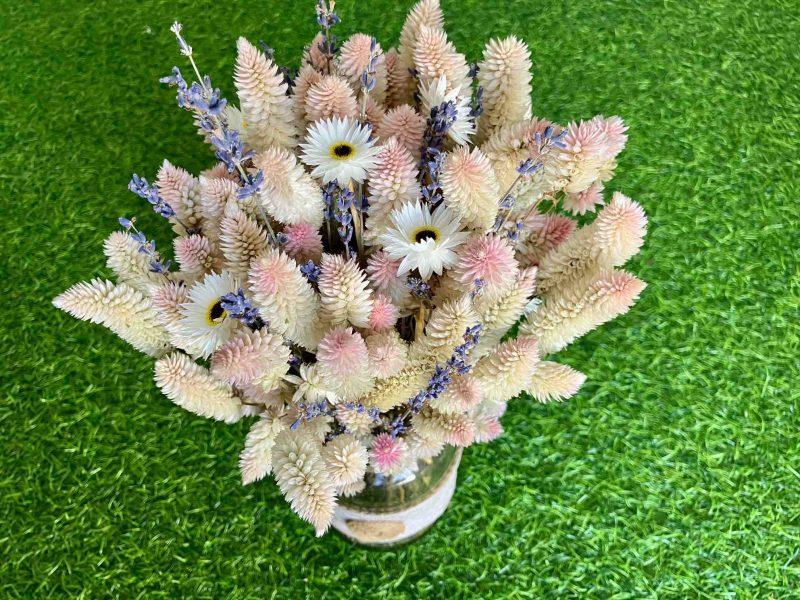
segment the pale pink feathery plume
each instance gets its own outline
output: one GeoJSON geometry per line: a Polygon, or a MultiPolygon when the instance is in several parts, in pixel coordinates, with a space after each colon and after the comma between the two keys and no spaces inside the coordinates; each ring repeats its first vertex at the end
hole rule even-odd
{"type": "Polygon", "coordinates": [[[295,513],[313,525],[318,538],[326,532],[331,523],[335,506],[335,487],[326,470],[325,463],[321,456],[319,443],[309,437],[290,430],[285,430],[277,435],[272,452],[272,462],[275,479],[281,491],[295,513]]]}
{"type": "Polygon", "coordinates": [[[441,30],[444,24],[443,14],[438,0],[420,0],[409,12],[402,28],[398,48],[398,57],[397,66],[394,72],[401,77],[407,73],[406,87],[404,91],[398,84],[395,94],[397,104],[403,102],[407,103],[411,101],[415,81],[410,75],[410,71],[414,66],[413,52],[417,45],[418,37],[422,27],[426,27],[441,30]]]}
{"type": "Polygon", "coordinates": [[[107,259],[106,266],[114,272],[118,282],[128,284],[146,293],[151,285],[158,285],[171,277],[169,273],[157,273],[152,270],[150,256],[140,251],[141,245],[126,231],[116,231],[111,233],[104,243],[103,250],[107,259]]]}
{"type": "Polygon", "coordinates": [[[408,466],[409,458],[408,448],[405,441],[400,437],[393,438],[387,433],[382,433],[373,438],[372,447],[369,454],[370,458],[370,463],[376,473],[384,475],[394,475],[404,470],[408,466]]]}
{"type": "Polygon", "coordinates": [[[258,152],[273,146],[291,149],[297,144],[297,131],[293,114],[292,99],[286,94],[287,86],[273,61],[244,38],[240,37],[237,41],[237,56],[234,75],[234,80],[240,102],[240,109],[244,120],[247,124],[247,144],[258,152]]]}
{"type": "Polygon", "coordinates": [[[480,149],[476,148],[470,151],[468,147],[462,146],[447,154],[445,158],[440,178],[445,204],[458,215],[463,225],[483,233],[489,230],[495,222],[499,206],[500,189],[490,162],[480,149]]]}
{"type": "Polygon", "coordinates": [[[604,188],[602,181],[596,181],[584,191],[576,193],[567,193],[562,202],[562,207],[566,210],[575,215],[582,215],[588,212],[594,212],[596,206],[604,204],[602,193],[604,188]]]}
{"type": "Polygon", "coordinates": [[[563,401],[575,395],[586,379],[584,374],[566,365],[542,360],[528,386],[527,391],[538,401],[544,403],[552,401],[563,401]]]}
{"type": "Polygon", "coordinates": [[[460,447],[470,446],[474,441],[475,431],[475,424],[471,416],[464,413],[442,413],[428,408],[413,417],[412,425],[423,436],[435,439],[449,445],[460,447]]]}
{"type": "Polygon", "coordinates": [[[480,359],[476,364],[472,373],[482,387],[486,400],[494,403],[508,401],[525,389],[539,363],[539,344],[535,338],[527,335],[523,335],[517,338],[502,343],[486,356],[480,359]]]}
{"type": "Polygon", "coordinates": [[[501,40],[493,39],[488,42],[483,52],[483,60],[479,62],[478,81],[484,90],[484,111],[478,123],[478,140],[485,140],[501,124],[525,120],[531,118],[531,66],[530,51],[525,43],[513,36],[501,40]]]}
{"type": "Polygon", "coordinates": [[[268,248],[266,233],[256,220],[250,217],[235,204],[229,204],[220,223],[220,249],[224,257],[224,268],[235,275],[240,276],[247,273],[253,259],[264,254],[268,248]]]}
{"type": "Polygon", "coordinates": [[[266,409],[272,409],[278,411],[282,410],[289,399],[292,397],[292,391],[285,386],[280,386],[267,391],[262,387],[258,385],[249,385],[241,388],[244,399],[248,401],[248,404],[257,404],[266,409]]]}
{"type": "Polygon", "coordinates": [[[376,165],[369,173],[369,202],[370,206],[367,224],[370,236],[378,235],[390,222],[391,212],[406,203],[415,201],[419,194],[420,190],[417,178],[417,162],[408,150],[395,138],[389,138],[383,145],[377,159],[376,165]]]}
{"type": "Polygon", "coordinates": [[[318,121],[324,119],[337,117],[341,118],[350,117],[355,119],[358,115],[359,109],[353,90],[345,80],[335,75],[326,75],[318,82],[310,86],[306,94],[305,105],[305,112],[309,121],[318,121]]]}
{"type": "Polygon", "coordinates": [[[569,167],[569,176],[564,189],[565,193],[574,194],[584,191],[599,179],[601,175],[601,169],[606,161],[606,154],[605,137],[602,131],[590,121],[581,121],[580,123],[572,122],[567,127],[567,132],[563,139],[564,148],[562,152],[567,156],[569,167]]]}
{"type": "Polygon", "coordinates": [[[389,107],[394,107],[405,103],[408,99],[409,95],[408,91],[412,86],[412,80],[411,73],[406,69],[401,67],[396,48],[390,48],[385,55],[385,66],[387,77],[386,104],[389,107]]]}
{"type": "Polygon", "coordinates": [[[72,286],[53,300],[53,305],[76,318],[104,325],[139,351],[152,356],[159,356],[169,349],[169,334],[161,324],[149,298],[145,297],[140,291],[126,283],[114,284],[108,280],[94,279],[89,282],[81,282],[72,286]]]}
{"type": "Polygon", "coordinates": [[[224,178],[234,180],[234,176],[229,172],[224,162],[218,162],[213,167],[204,170],[200,172],[200,178],[207,178],[211,179],[224,178]]]}
{"type": "Polygon", "coordinates": [[[472,81],[469,75],[469,67],[463,54],[458,53],[452,43],[448,41],[446,33],[442,29],[422,26],[419,31],[412,55],[416,72],[420,81],[427,83],[444,75],[448,83],[447,91],[459,89],[463,92],[470,89],[472,81]]]}
{"type": "Polygon", "coordinates": [[[647,219],[641,206],[622,194],[616,192],[610,201],[600,212],[592,223],[577,230],[552,251],[544,255],[539,262],[538,287],[540,294],[544,297],[578,284],[600,270],[620,266],[637,253],[642,245],[646,231],[647,219]]]}
{"type": "Polygon", "coordinates": [[[292,99],[295,111],[298,121],[302,123],[307,120],[305,105],[308,92],[311,86],[318,83],[324,76],[313,65],[306,63],[301,67],[299,72],[294,81],[294,85],[292,91],[292,99]]]}
{"type": "Polygon", "coordinates": [[[387,111],[377,128],[376,133],[381,140],[388,140],[393,137],[397,138],[398,142],[410,152],[415,159],[419,159],[422,141],[427,120],[408,104],[402,104],[387,111]]]}
{"type": "Polygon", "coordinates": [[[474,300],[474,307],[483,325],[480,341],[473,351],[474,356],[479,357],[489,351],[510,329],[524,314],[536,289],[536,267],[520,270],[515,282],[503,293],[492,295],[478,294],[474,300]]]}
{"type": "Polygon", "coordinates": [[[338,436],[325,445],[322,450],[322,457],[324,461],[329,475],[332,481],[337,487],[356,483],[364,477],[369,458],[367,449],[361,441],[353,434],[343,434],[338,436]]]}
{"type": "Polygon", "coordinates": [[[253,297],[264,320],[270,323],[270,329],[309,350],[313,350],[320,336],[317,320],[317,312],[319,303],[317,295],[299,269],[295,261],[277,249],[270,249],[265,255],[253,261],[249,274],[249,282],[253,297]]]}
{"type": "Polygon", "coordinates": [[[341,425],[345,427],[347,432],[357,435],[362,436],[369,434],[371,430],[376,424],[375,420],[371,417],[369,411],[365,410],[359,410],[355,405],[343,403],[338,403],[335,408],[335,418],[341,425]]]}
{"type": "Polygon", "coordinates": [[[401,259],[393,260],[389,256],[385,251],[381,250],[373,252],[367,260],[366,272],[370,281],[375,288],[388,294],[394,304],[399,307],[404,307],[410,298],[410,292],[405,282],[405,278],[401,278],[397,275],[401,259]]]}
{"type": "Polygon", "coordinates": [[[569,288],[564,292],[547,299],[544,306],[529,316],[528,321],[519,328],[521,333],[536,336],[540,343],[542,356],[561,350],[576,339],[629,310],[646,286],[644,282],[632,275],[623,271],[603,270],[583,289],[569,288]]]}
{"type": "Polygon", "coordinates": [[[372,47],[373,37],[362,33],[355,33],[342,44],[338,60],[338,73],[345,78],[354,89],[359,89],[361,76],[367,68],[374,53],[377,57],[374,61],[376,83],[374,89],[368,93],[379,103],[383,103],[386,97],[387,79],[386,67],[384,63],[384,56],[380,43],[376,44],[374,51],[372,47]]]}
{"type": "Polygon", "coordinates": [[[155,366],[155,382],[164,394],[177,405],[192,413],[209,418],[230,423],[240,420],[242,413],[242,402],[235,396],[230,385],[212,376],[207,369],[193,362],[186,354],[175,352],[156,361],[155,366]]]}
{"type": "Polygon", "coordinates": [[[327,72],[329,67],[326,55],[322,52],[321,47],[324,41],[324,35],[322,32],[318,32],[313,39],[304,52],[303,57],[303,62],[309,64],[322,73],[327,72]]]}
{"type": "MultiPolygon", "coordinates": [[[[183,281],[169,281],[159,286],[152,291],[151,296],[152,305],[156,313],[157,321],[162,324],[173,337],[178,330],[182,316],[180,310],[181,304],[188,302],[188,288],[183,281]]],[[[176,345],[174,339],[172,345],[176,345]]]]}
{"type": "Polygon", "coordinates": [[[253,164],[264,174],[264,181],[257,197],[271,217],[283,224],[310,223],[318,228],[322,225],[324,202],[321,189],[304,169],[292,152],[281,148],[270,148],[254,157],[253,164]]]}
{"type": "Polygon", "coordinates": [[[304,263],[310,260],[316,263],[321,259],[323,246],[322,241],[322,237],[317,227],[309,223],[299,223],[294,225],[289,225],[284,228],[282,233],[285,237],[285,241],[283,247],[287,254],[293,258],[299,263],[304,263]]]}
{"type": "Polygon", "coordinates": [[[575,231],[577,224],[574,220],[566,216],[553,214],[541,214],[535,213],[525,220],[525,228],[527,235],[526,240],[517,246],[517,257],[522,266],[537,266],[541,258],[556,248],[568,238],[575,231]]]}
{"type": "Polygon", "coordinates": [[[222,261],[217,254],[211,240],[202,235],[193,234],[188,236],[181,236],[174,239],[175,256],[183,272],[196,276],[220,270],[222,261]]]}
{"type": "Polygon", "coordinates": [[[370,315],[373,307],[373,292],[368,286],[365,272],[359,267],[354,258],[347,261],[343,255],[324,254],[322,258],[318,283],[323,319],[331,325],[341,325],[349,323],[357,327],[368,327],[370,315]]]}
{"type": "Polygon", "coordinates": [[[369,371],[369,353],[363,338],[351,328],[338,327],[325,334],[317,348],[317,360],[328,383],[335,392],[344,399],[352,400],[366,393],[372,385],[373,376],[369,371]]]}
{"type": "MultiPolygon", "coordinates": [[[[202,220],[200,208],[200,193],[199,180],[195,178],[184,169],[175,166],[165,159],[158,172],[155,183],[161,196],[174,210],[178,219],[189,228],[198,228],[202,220]]],[[[184,233],[184,227],[176,222],[173,228],[177,233],[184,233]]]]}
{"type": "Polygon", "coordinates": [[[367,336],[365,341],[368,348],[370,365],[370,369],[378,379],[385,379],[398,373],[405,367],[407,360],[408,345],[393,328],[383,333],[375,333],[367,336]]]}
{"type": "Polygon", "coordinates": [[[239,462],[242,484],[247,485],[262,479],[272,471],[272,451],[278,434],[284,431],[287,427],[283,420],[269,413],[261,413],[260,419],[252,425],[246,437],[244,448],[240,454],[239,462]]]}
{"type": "Polygon", "coordinates": [[[516,276],[518,264],[514,256],[514,251],[505,238],[494,236],[474,235],[468,239],[466,243],[459,248],[457,252],[459,259],[452,272],[453,277],[467,290],[472,290],[477,280],[483,281],[482,293],[491,295],[503,292],[512,284],[516,276]]]}
{"type": "Polygon", "coordinates": [[[597,115],[590,122],[602,133],[604,145],[603,154],[604,161],[611,161],[617,157],[625,147],[628,138],[625,132],[628,128],[619,116],[614,116],[606,118],[601,115],[597,115]]]}
{"type": "Polygon", "coordinates": [[[474,408],[483,401],[483,393],[480,384],[475,378],[468,375],[458,375],[454,376],[450,384],[444,392],[434,399],[430,400],[430,406],[437,411],[443,413],[465,412],[474,408]]]}
{"type": "Polygon", "coordinates": [[[474,443],[488,443],[500,437],[504,431],[498,418],[488,413],[479,410],[473,417],[475,429],[474,443]]]}
{"type": "Polygon", "coordinates": [[[394,305],[389,297],[381,293],[377,293],[374,298],[372,310],[369,317],[368,326],[372,331],[380,332],[388,330],[393,328],[399,316],[399,309],[394,305]]]}
{"type": "Polygon", "coordinates": [[[367,96],[364,108],[366,122],[374,130],[382,121],[386,112],[383,106],[376,101],[371,95],[367,96]]]}
{"type": "Polygon", "coordinates": [[[240,387],[255,384],[265,389],[272,389],[288,371],[289,367],[288,361],[291,353],[289,347],[283,344],[282,338],[269,332],[267,327],[255,331],[244,330],[218,348],[211,357],[211,373],[218,378],[240,387]]]}

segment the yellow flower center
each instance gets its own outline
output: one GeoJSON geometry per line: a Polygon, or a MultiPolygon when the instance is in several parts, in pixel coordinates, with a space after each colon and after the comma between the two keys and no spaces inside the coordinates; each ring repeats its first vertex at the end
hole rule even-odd
{"type": "Polygon", "coordinates": [[[437,242],[440,240],[441,234],[439,230],[429,225],[424,225],[413,230],[410,237],[416,243],[420,243],[425,241],[431,239],[437,242]]]}
{"type": "Polygon", "coordinates": [[[206,314],[206,321],[209,326],[218,326],[224,321],[227,315],[226,311],[222,307],[220,301],[218,301],[209,307],[206,314]]]}
{"type": "Polygon", "coordinates": [[[335,144],[330,146],[329,150],[329,154],[332,159],[339,160],[345,160],[350,158],[354,155],[356,150],[355,146],[347,142],[338,142],[335,144]]]}

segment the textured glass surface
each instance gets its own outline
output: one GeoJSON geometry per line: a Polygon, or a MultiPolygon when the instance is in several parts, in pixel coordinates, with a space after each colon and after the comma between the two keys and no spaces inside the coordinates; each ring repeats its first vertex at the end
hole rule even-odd
{"type": "Polygon", "coordinates": [[[450,469],[460,456],[460,449],[447,445],[439,455],[431,459],[418,461],[419,470],[413,471],[408,469],[396,475],[389,477],[372,473],[368,473],[365,479],[366,487],[361,493],[349,498],[340,498],[339,503],[344,506],[370,513],[382,513],[395,512],[409,508],[431,495],[444,480],[450,469]]]}

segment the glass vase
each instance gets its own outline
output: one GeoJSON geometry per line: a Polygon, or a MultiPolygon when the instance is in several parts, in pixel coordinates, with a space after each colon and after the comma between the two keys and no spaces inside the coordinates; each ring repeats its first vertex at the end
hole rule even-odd
{"type": "Polygon", "coordinates": [[[366,485],[363,491],[349,498],[341,497],[333,518],[333,527],[350,540],[362,545],[376,547],[386,547],[408,542],[422,535],[445,511],[455,490],[457,471],[463,449],[447,446],[439,455],[431,459],[418,461],[416,470],[408,469],[394,476],[384,476],[372,473],[367,474],[365,480],[366,485]]]}

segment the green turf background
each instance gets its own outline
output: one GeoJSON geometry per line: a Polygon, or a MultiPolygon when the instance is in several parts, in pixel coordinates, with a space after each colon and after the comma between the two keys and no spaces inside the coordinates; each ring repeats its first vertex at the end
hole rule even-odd
{"type": "MultiPolygon", "coordinates": [[[[412,545],[387,552],[358,549],[334,534],[318,540],[290,511],[272,481],[241,488],[236,459],[248,425],[224,426],[178,410],[151,384],[152,363],[100,327],[75,321],[51,307],[50,298],[76,281],[106,274],[100,246],[120,215],[138,214],[145,230],[167,247],[167,229],[124,187],[133,171],[152,177],[163,157],[196,172],[212,163],[210,154],[157,78],[181,61],[167,27],[179,17],[201,65],[229,95],[237,35],[268,41],[281,62],[295,64],[314,31],[312,2],[2,1],[0,7],[0,239],[2,401],[0,415],[0,597],[337,597],[450,598],[475,597],[787,597],[800,582],[800,417],[798,413],[798,155],[800,7],[794,0],[629,1],[443,0],[450,37],[471,61],[478,58],[484,39],[514,33],[533,48],[535,113],[562,122],[599,113],[623,115],[631,137],[610,190],[619,189],[643,203],[652,223],[645,248],[629,268],[651,283],[633,312],[585,338],[558,357],[589,375],[580,394],[565,404],[544,406],[519,397],[502,420],[507,434],[495,443],[466,451],[453,504],[431,533],[412,545]]],[[[395,42],[410,2],[340,0],[341,37],[357,31],[373,32],[387,48],[395,42]]]]}

